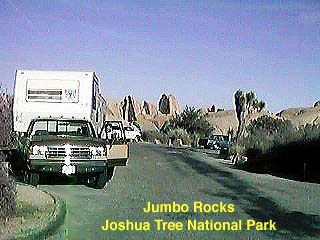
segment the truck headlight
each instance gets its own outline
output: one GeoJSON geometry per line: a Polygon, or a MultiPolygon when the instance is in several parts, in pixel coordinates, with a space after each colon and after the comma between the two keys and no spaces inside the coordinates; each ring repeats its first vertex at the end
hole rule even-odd
{"type": "Polygon", "coordinates": [[[90,147],[89,150],[90,148],[90,152],[92,156],[104,156],[105,152],[104,148],[102,147],[90,147]]]}
{"type": "Polygon", "coordinates": [[[34,155],[45,155],[48,150],[47,146],[42,146],[34,145],[36,146],[32,146],[30,149],[30,152],[34,155]]]}
{"type": "Polygon", "coordinates": [[[96,147],[90,147],[89,150],[90,148],[90,152],[92,156],[96,156],[97,155],[97,151],[96,147]]]}

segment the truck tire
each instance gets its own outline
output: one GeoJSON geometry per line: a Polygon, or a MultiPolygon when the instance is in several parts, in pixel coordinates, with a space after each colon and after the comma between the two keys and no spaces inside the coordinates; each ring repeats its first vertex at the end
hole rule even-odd
{"type": "Polygon", "coordinates": [[[40,177],[38,173],[30,173],[29,180],[29,184],[35,186],[37,186],[39,183],[39,179],[40,177]]]}
{"type": "Polygon", "coordinates": [[[102,173],[98,173],[96,177],[95,182],[93,187],[96,189],[102,189],[106,186],[108,179],[108,168],[106,168],[102,173]]]}

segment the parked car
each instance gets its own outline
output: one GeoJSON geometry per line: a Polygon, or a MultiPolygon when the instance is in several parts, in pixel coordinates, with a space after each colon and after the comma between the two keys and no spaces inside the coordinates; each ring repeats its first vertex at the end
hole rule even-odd
{"type": "Polygon", "coordinates": [[[213,153],[225,158],[229,157],[230,148],[229,137],[225,135],[211,135],[210,137],[202,138],[199,139],[198,145],[200,148],[211,149],[213,153]]]}
{"type": "Polygon", "coordinates": [[[225,135],[211,135],[208,139],[207,146],[205,146],[205,148],[214,150],[213,151],[213,153],[218,154],[222,156],[228,156],[229,154],[230,148],[229,137],[225,135]]]}
{"type": "Polygon", "coordinates": [[[124,126],[125,134],[127,141],[132,141],[137,142],[141,141],[141,135],[140,130],[139,132],[136,128],[135,130],[134,127],[130,126],[126,126],[125,128],[124,126]]]}

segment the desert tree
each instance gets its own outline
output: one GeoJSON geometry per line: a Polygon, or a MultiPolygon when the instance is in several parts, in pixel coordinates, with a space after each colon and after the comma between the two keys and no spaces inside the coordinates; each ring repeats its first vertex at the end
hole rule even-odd
{"type": "Polygon", "coordinates": [[[241,90],[239,90],[235,93],[234,98],[238,123],[238,126],[236,134],[235,142],[238,150],[236,152],[233,159],[233,163],[236,164],[240,156],[240,151],[239,153],[241,139],[246,136],[246,128],[252,117],[254,113],[259,112],[261,112],[266,106],[265,102],[261,101],[258,100],[254,92],[252,91],[246,93],[241,90]]]}
{"type": "Polygon", "coordinates": [[[202,112],[201,109],[195,109],[194,107],[190,107],[186,106],[182,113],[181,113],[174,118],[170,121],[170,126],[174,128],[179,128],[184,129],[190,134],[194,134],[205,135],[209,133],[212,129],[210,126],[210,124],[202,112]]]}

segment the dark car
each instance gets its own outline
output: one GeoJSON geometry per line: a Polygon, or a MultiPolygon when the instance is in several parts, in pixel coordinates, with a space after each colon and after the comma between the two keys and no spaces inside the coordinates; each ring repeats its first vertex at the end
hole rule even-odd
{"type": "Polygon", "coordinates": [[[213,150],[213,153],[225,158],[229,157],[230,148],[229,137],[226,135],[211,135],[208,139],[207,143],[204,147],[204,148],[213,150]]]}

